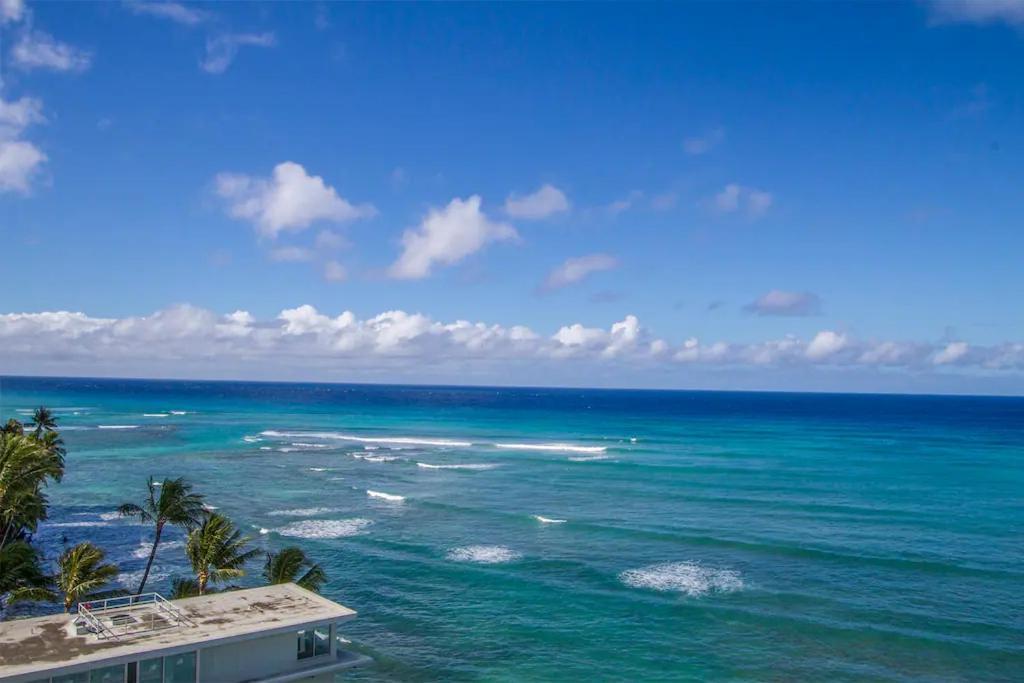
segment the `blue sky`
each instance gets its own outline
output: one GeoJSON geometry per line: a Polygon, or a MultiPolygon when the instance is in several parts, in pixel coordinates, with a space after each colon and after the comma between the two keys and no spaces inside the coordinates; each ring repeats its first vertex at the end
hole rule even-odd
{"type": "Polygon", "coordinates": [[[305,378],[484,382],[677,386],[1021,392],[1024,388],[1024,233],[1019,226],[1024,202],[1024,5],[1018,2],[583,4],[348,5],[305,3],[3,3],[0,140],[9,152],[0,165],[0,235],[15,255],[0,270],[0,371],[305,378]],[[380,340],[397,322],[366,322],[395,309],[442,326],[464,320],[501,328],[484,342],[417,321],[393,348],[380,340]],[[221,344],[222,317],[238,310],[250,315],[230,345],[221,344]],[[315,307],[312,326],[289,332],[283,311],[315,307]],[[169,348],[158,340],[182,337],[217,353],[169,348]],[[537,341],[508,340],[516,326],[528,328],[537,341]],[[80,318],[40,317],[55,312],[83,313],[80,318]]]}

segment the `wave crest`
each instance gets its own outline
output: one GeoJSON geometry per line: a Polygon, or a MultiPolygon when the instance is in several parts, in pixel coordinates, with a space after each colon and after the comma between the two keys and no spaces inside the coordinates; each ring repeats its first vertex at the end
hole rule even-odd
{"type": "Polygon", "coordinates": [[[514,450],[539,451],[565,452],[584,453],[603,453],[607,450],[607,446],[587,446],[564,443],[547,443],[537,444],[515,443],[495,443],[494,446],[499,449],[514,450]]]}
{"type": "Polygon", "coordinates": [[[309,539],[332,539],[353,536],[363,533],[366,527],[372,524],[371,520],[359,518],[338,520],[304,520],[289,524],[276,530],[279,535],[293,537],[309,539]]]}
{"type": "Polygon", "coordinates": [[[509,562],[520,559],[522,555],[518,552],[504,546],[492,545],[473,545],[454,548],[448,551],[446,558],[453,561],[487,564],[496,564],[509,562]]]}
{"type": "Polygon", "coordinates": [[[708,567],[695,562],[673,562],[653,565],[641,568],[624,571],[618,576],[625,585],[637,588],[644,588],[667,592],[683,593],[691,597],[699,597],[712,593],[727,593],[741,590],[744,586],[740,573],[734,570],[708,567]]]}

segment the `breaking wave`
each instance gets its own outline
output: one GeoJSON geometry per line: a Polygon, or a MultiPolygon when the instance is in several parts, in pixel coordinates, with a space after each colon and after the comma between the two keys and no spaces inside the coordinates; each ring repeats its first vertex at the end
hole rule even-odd
{"type": "Polygon", "coordinates": [[[338,511],[338,508],[320,507],[314,507],[310,508],[303,508],[280,510],[275,510],[268,513],[268,516],[313,516],[322,514],[326,514],[338,511]]]}
{"type": "Polygon", "coordinates": [[[568,452],[581,453],[604,453],[608,447],[604,446],[586,446],[563,443],[526,444],[522,443],[495,443],[494,446],[500,449],[515,450],[538,451],[568,452]]]}
{"type": "Polygon", "coordinates": [[[622,582],[630,587],[651,589],[660,591],[682,593],[691,597],[699,597],[712,593],[727,593],[741,590],[744,586],[740,573],[734,570],[707,567],[695,562],[673,562],[654,565],[622,572],[619,577],[622,582]]]}
{"type": "Polygon", "coordinates": [[[561,519],[549,518],[539,515],[532,515],[533,519],[534,519],[541,523],[546,524],[560,524],[568,522],[566,519],[561,519]]]}
{"type": "Polygon", "coordinates": [[[144,413],[143,416],[146,417],[169,417],[169,413],[144,413]]]}
{"type": "Polygon", "coordinates": [[[310,438],[328,440],[337,440],[355,442],[367,444],[392,444],[452,447],[469,447],[473,443],[465,441],[442,439],[434,439],[410,437],[363,437],[336,432],[282,432],[274,430],[265,430],[260,435],[276,438],[310,438]]]}
{"type": "Polygon", "coordinates": [[[127,430],[136,429],[140,426],[136,425],[98,425],[97,428],[107,430],[127,430]]]}
{"type": "Polygon", "coordinates": [[[353,536],[360,534],[372,523],[370,520],[358,518],[339,520],[307,520],[295,522],[275,530],[278,534],[285,536],[310,539],[330,539],[353,536]]]}
{"type": "Polygon", "coordinates": [[[486,470],[495,468],[499,466],[498,464],[470,463],[462,464],[446,464],[440,465],[421,462],[417,462],[418,467],[426,469],[450,469],[473,470],[486,470]]]}
{"type": "Polygon", "coordinates": [[[521,554],[505,546],[489,545],[472,545],[454,548],[448,551],[446,558],[453,561],[487,564],[498,564],[517,560],[521,558],[521,554]]]}
{"type": "Polygon", "coordinates": [[[390,502],[405,502],[405,497],[400,495],[392,494],[371,490],[367,490],[366,492],[369,497],[384,500],[390,502]]]}

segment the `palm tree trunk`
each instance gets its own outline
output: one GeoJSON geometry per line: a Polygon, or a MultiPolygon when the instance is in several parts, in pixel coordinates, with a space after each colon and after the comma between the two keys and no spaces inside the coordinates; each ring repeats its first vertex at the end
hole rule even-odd
{"type": "Polygon", "coordinates": [[[199,594],[201,595],[205,594],[206,587],[208,582],[208,576],[205,572],[201,572],[198,577],[199,594]]]}
{"type": "Polygon", "coordinates": [[[156,526],[156,530],[154,540],[144,572],[138,589],[136,595],[142,594],[155,558],[155,554],[162,534],[163,525],[158,523],[156,526]]]}

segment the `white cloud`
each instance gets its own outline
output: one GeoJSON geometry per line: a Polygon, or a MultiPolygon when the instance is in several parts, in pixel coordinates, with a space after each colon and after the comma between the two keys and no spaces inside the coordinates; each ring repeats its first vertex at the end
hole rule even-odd
{"type": "Polygon", "coordinates": [[[322,177],[309,175],[301,165],[290,161],[276,165],[270,178],[264,178],[232,173],[219,173],[215,179],[216,193],[227,201],[229,214],[233,217],[252,221],[262,235],[273,238],[283,231],[300,231],[317,221],[343,222],[376,215],[376,210],[370,204],[354,205],[338,195],[335,189],[325,183],[322,177]]]}
{"type": "Polygon", "coordinates": [[[511,195],[505,200],[504,210],[508,215],[518,218],[533,220],[545,218],[557,213],[568,211],[570,207],[569,201],[563,191],[552,185],[545,184],[535,192],[524,196],[511,195]]]}
{"type": "Polygon", "coordinates": [[[1020,27],[1024,26],[1024,0],[931,0],[929,4],[931,21],[936,24],[951,23],[964,23],[981,24],[1004,23],[1014,26],[1020,27]]]}
{"type": "Polygon", "coordinates": [[[277,371],[279,377],[301,368],[310,376],[323,377],[325,372],[374,372],[390,368],[413,380],[421,370],[442,365],[457,368],[461,378],[484,367],[514,383],[513,368],[544,368],[563,377],[580,376],[579,385],[589,382],[589,369],[649,367],[663,374],[674,368],[876,368],[880,366],[922,373],[1004,372],[1024,373],[1024,343],[1014,342],[991,347],[969,347],[963,341],[941,346],[885,341],[859,341],[840,333],[823,329],[808,341],[792,336],[750,343],[704,342],[692,337],[678,346],[650,335],[632,314],[608,327],[588,327],[578,323],[564,325],[548,337],[521,325],[507,326],[462,320],[444,323],[419,313],[392,310],[362,320],[349,310],[332,317],[308,305],[282,310],[275,319],[259,320],[243,309],[226,315],[182,304],[143,317],[99,318],[69,311],[0,314],[0,371],[46,368],[52,371],[139,368],[154,376],[181,369],[219,373],[226,367],[243,377],[277,371]]]}
{"type": "Polygon", "coordinates": [[[19,21],[24,17],[25,9],[23,0],[0,0],[0,25],[10,22],[14,23],[19,21]]]}
{"type": "Polygon", "coordinates": [[[807,346],[805,353],[808,358],[812,360],[822,360],[834,355],[844,349],[848,344],[848,338],[843,334],[828,330],[818,332],[807,346]]]}
{"type": "Polygon", "coordinates": [[[15,101],[6,101],[0,98],[0,192],[18,192],[24,194],[30,193],[32,180],[39,172],[47,157],[35,144],[21,138],[24,131],[31,125],[45,121],[42,111],[42,101],[29,97],[23,97],[15,101]]]}
{"type": "Polygon", "coordinates": [[[435,265],[451,265],[480,250],[491,242],[516,239],[518,235],[514,227],[506,223],[491,221],[481,210],[481,199],[477,194],[465,199],[455,198],[443,209],[431,208],[417,228],[406,230],[402,238],[403,253],[388,271],[392,277],[403,279],[416,279],[428,276],[435,265]]]}
{"type": "Polygon", "coordinates": [[[687,154],[696,156],[704,154],[712,150],[724,141],[725,137],[725,130],[721,127],[716,127],[703,135],[686,138],[683,143],[683,147],[687,154]]]}
{"type": "Polygon", "coordinates": [[[225,72],[237,56],[239,49],[244,46],[269,47],[276,45],[276,38],[274,33],[270,32],[262,33],[226,33],[207,39],[205,56],[200,65],[203,70],[211,74],[221,74],[225,72]]]}
{"type": "Polygon", "coordinates": [[[24,30],[11,50],[11,57],[16,65],[26,70],[43,69],[61,72],[80,72],[88,69],[92,60],[91,53],[61,42],[44,32],[33,30],[24,30]]]}
{"type": "Polygon", "coordinates": [[[605,209],[611,216],[616,216],[630,209],[643,197],[643,193],[635,189],[624,197],[613,201],[608,204],[605,209]]]}
{"type": "Polygon", "coordinates": [[[949,343],[934,356],[934,363],[937,365],[952,364],[961,361],[968,354],[969,346],[966,342],[960,341],[949,343]]]}
{"type": "Polygon", "coordinates": [[[743,213],[752,219],[764,215],[774,202],[772,193],[732,183],[727,185],[713,197],[712,206],[717,213],[743,213]]]}
{"type": "Polygon", "coordinates": [[[14,141],[0,141],[0,192],[16,191],[24,194],[29,192],[32,178],[37,174],[42,164],[47,159],[46,155],[30,142],[16,140],[14,141]]]}
{"type": "Polygon", "coordinates": [[[324,264],[324,278],[330,282],[341,282],[347,280],[347,271],[342,264],[334,260],[330,260],[324,264]]]}
{"type": "Polygon", "coordinates": [[[549,274],[544,284],[544,289],[551,290],[561,288],[571,284],[577,283],[593,273],[616,268],[618,264],[617,258],[607,254],[597,253],[568,259],[549,274]]]}
{"type": "Polygon", "coordinates": [[[153,0],[129,0],[123,4],[130,12],[141,15],[147,15],[172,21],[183,25],[194,26],[209,20],[212,16],[209,12],[184,5],[178,2],[153,0]]]}
{"type": "Polygon", "coordinates": [[[778,290],[771,290],[746,306],[744,310],[764,316],[811,316],[820,313],[821,303],[818,296],[810,292],[794,292],[778,290]]]}

